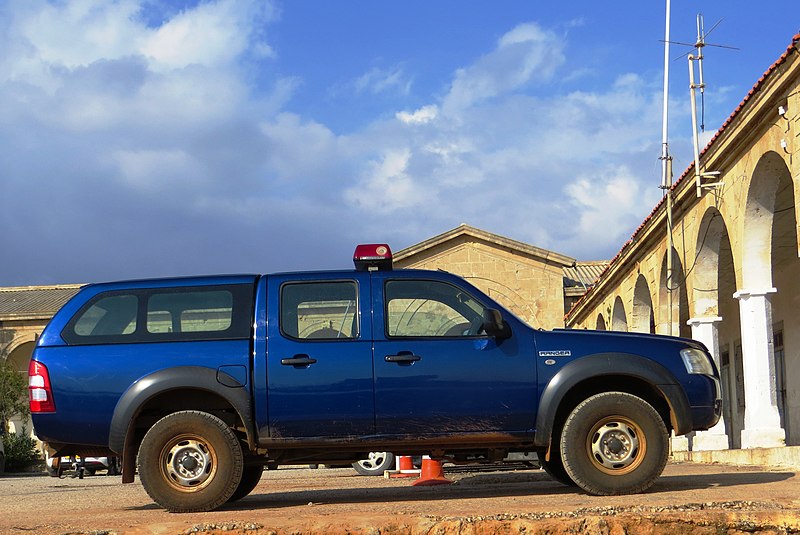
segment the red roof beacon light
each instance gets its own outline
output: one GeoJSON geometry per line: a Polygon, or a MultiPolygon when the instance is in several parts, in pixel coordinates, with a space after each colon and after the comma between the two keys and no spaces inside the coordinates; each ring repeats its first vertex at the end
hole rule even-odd
{"type": "Polygon", "coordinates": [[[392,269],[392,255],[390,247],[386,244],[359,244],[355,250],[353,260],[357,271],[373,271],[382,270],[387,271],[392,269]]]}

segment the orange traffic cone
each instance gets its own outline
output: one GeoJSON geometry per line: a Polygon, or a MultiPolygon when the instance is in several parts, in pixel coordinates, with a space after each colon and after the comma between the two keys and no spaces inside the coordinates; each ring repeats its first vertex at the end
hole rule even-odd
{"type": "Polygon", "coordinates": [[[442,462],[432,459],[428,456],[424,456],[422,462],[421,477],[411,485],[416,486],[427,486],[447,484],[451,484],[453,482],[444,477],[442,462]]]}
{"type": "Polygon", "coordinates": [[[385,472],[385,476],[388,478],[395,478],[416,477],[420,474],[420,470],[414,468],[413,461],[411,456],[397,456],[397,469],[395,470],[385,472]]]}

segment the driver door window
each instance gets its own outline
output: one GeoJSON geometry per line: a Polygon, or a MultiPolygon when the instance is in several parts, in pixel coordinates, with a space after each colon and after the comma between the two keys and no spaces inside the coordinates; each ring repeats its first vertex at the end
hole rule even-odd
{"type": "Polygon", "coordinates": [[[483,314],[484,307],[461,289],[446,283],[435,281],[399,280],[386,282],[386,332],[389,337],[453,337],[476,336],[482,334],[483,314]]]}

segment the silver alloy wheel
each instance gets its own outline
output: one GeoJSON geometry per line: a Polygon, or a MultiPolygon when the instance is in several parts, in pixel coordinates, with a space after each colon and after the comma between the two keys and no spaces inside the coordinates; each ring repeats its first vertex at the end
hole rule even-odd
{"type": "Polygon", "coordinates": [[[367,459],[359,461],[360,465],[367,470],[375,470],[386,461],[387,452],[370,452],[367,459]]]}
{"type": "Polygon", "coordinates": [[[370,452],[366,458],[352,464],[353,467],[359,474],[367,476],[382,476],[386,470],[393,469],[395,464],[395,455],[391,452],[379,451],[377,452],[370,452]]]}

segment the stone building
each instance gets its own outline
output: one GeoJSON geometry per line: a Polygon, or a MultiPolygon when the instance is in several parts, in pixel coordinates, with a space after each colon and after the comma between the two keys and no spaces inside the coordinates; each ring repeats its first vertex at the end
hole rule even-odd
{"type": "Polygon", "coordinates": [[[566,319],[568,327],[653,332],[693,337],[705,343],[713,353],[722,375],[725,418],[717,427],[694,437],[692,449],[758,448],[800,444],[800,274],[797,198],[800,186],[800,33],[764,75],[760,78],[701,153],[699,169],[689,166],[669,190],[672,200],[672,248],[668,251],[668,204],[665,196],[616,256],[593,288],[573,306],[566,319]]]}

